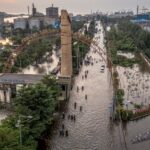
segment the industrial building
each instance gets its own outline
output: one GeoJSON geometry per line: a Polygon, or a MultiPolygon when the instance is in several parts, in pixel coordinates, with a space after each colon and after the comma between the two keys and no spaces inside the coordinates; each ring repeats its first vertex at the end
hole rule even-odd
{"type": "Polygon", "coordinates": [[[23,29],[23,30],[27,28],[27,20],[28,22],[27,18],[18,18],[14,20],[14,29],[23,29]]]}
{"type": "Polygon", "coordinates": [[[58,22],[59,18],[58,11],[58,7],[53,7],[53,4],[52,7],[46,8],[46,15],[43,14],[39,12],[37,12],[37,10],[34,5],[33,3],[32,5],[32,14],[27,18],[18,18],[14,20],[14,29],[25,29],[29,28],[30,30],[34,29],[38,29],[37,30],[44,28],[42,27],[47,27],[51,25],[54,26],[58,22]]]}
{"type": "Polygon", "coordinates": [[[54,18],[50,18],[46,16],[45,18],[44,16],[44,26],[46,27],[50,25],[55,25],[55,23],[56,23],[58,19],[54,18]]]}
{"type": "Polygon", "coordinates": [[[0,14],[0,29],[2,29],[4,22],[4,16],[0,14]]]}
{"type": "Polygon", "coordinates": [[[57,22],[59,17],[58,16],[58,7],[53,7],[53,4],[52,7],[46,8],[46,17],[44,14],[37,12],[36,8],[34,7],[34,3],[32,6],[33,7],[32,10],[32,15],[29,17],[28,22],[29,25],[29,29],[31,29],[35,28],[40,29],[44,27],[51,26],[49,25],[54,25],[55,23],[56,22],[57,22]]]}
{"type": "Polygon", "coordinates": [[[40,29],[42,23],[42,19],[41,22],[39,18],[29,18],[28,22],[29,24],[29,29],[34,29],[32,28],[40,29]]]}
{"type": "Polygon", "coordinates": [[[72,17],[71,19],[75,21],[87,21],[88,19],[88,17],[80,15],[80,14],[77,15],[72,17]]]}
{"type": "Polygon", "coordinates": [[[132,18],[131,22],[139,25],[145,30],[150,32],[150,12],[145,12],[147,13],[139,13],[141,14],[137,13],[137,15],[135,15],[133,19],[132,18]]]}
{"type": "Polygon", "coordinates": [[[59,15],[58,14],[58,7],[53,7],[53,5],[52,3],[52,7],[50,7],[46,8],[46,16],[52,18],[58,19],[59,15]]]}
{"type": "Polygon", "coordinates": [[[2,16],[0,16],[0,26],[3,25],[4,21],[4,17],[2,16]]]}
{"type": "Polygon", "coordinates": [[[131,11],[126,11],[128,12],[124,11],[120,11],[122,12],[116,12],[108,16],[110,18],[120,18],[131,17],[135,14],[131,11]]]}

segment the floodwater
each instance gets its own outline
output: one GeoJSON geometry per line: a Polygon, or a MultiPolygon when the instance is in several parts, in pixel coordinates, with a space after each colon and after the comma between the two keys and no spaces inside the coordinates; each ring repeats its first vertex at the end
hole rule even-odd
{"type": "MultiPolygon", "coordinates": [[[[113,148],[113,138],[111,135],[111,125],[109,121],[110,112],[109,108],[112,102],[112,89],[109,72],[104,62],[100,61],[101,57],[96,53],[93,52],[92,47],[90,51],[87,56],[91,56],[94,60],[93,66],[91,65],[87,66],[83,66],[79,74],[75,79],[74,87],[71,92],[70,98],[67,111],[66,110],[66,115],[76,115],[76,121],[74,122],[67,118],[63,120],[60,120],[60,124],[57,130],[52,139],[51,144],[51,150],[101,150],[99,149],[109,150],[113,148]],[[69,136],[67,137],[59,137],[59,131],[61,128],[62,124],[64,124],[65,128],[68,132],[69,136]],[[86,69],[89,72],[86,79],[82,79],[82,75],[84,77],[86,69]],[[101,73],[101,65],[105,65],[104,73],[101,73]],[[77,107],[78,108],[74,109],[74,105],[75,101],[77,103],[77,107]],[[83,109],[81,113],[79,109],[82,105],[83,109]],[[84,91],[80,90],[83,85],[84,87],[84,91]],[[80,88],[79,92],[77,92],[77,86],[80,88]],[[85,100],[85,96],[87,93],[87,100],[85,100]]],[[[102,30],[95,35],[95,39],[99,39],[99,44],[103,44],[102,30]],[[100,39],[98,37],[101,35],[100,39]]],[[[101,45],[102,47],[105,45],[101,45]]]]}
{"type": "Polygon", "coordinates": [[[0,122],[1,124],[1,120],[5,119],[5,118],[11,113],[5,110],[0,110],[0,122]]]}
{"type": "Polygon", "coordinates": [[[146,107],[147,106],[150,104],[150,74],[148,73],[144,73],[140,72],[139,67],[138,65],[134,65],[134,67],[132,68],[117,67],[117,68],[119,75],[121,83],[121,88],[123,88],[125,92],[125,99],[124,103],[128,106],[129,109],[134,109],[133,105],[129,103],[132,102],[134,104],[142,105],[146,107]]]}
{"type": "Polygon", "coordinates": [[[4,45],[8,45],[6,44],[12,45],[12,41],[9,39],[8,38],[4,39],[3,40],[0,36],[0,44],[4,45]]]}
{"type": "Polygon", "coordinates": [[[53,52],[52,56],[49,56],[49,59],[51,59],[51,61],[44,61],[43,63],[39,64],[38,63],[38,67],[33,65],[28,66],[27,68],[23,69],[21,73],[26,74],[47,74],[51,72],[55,67],[57,67],[59,60],[58,56],[57,55],[55,50],[53,50],[53,52]]]}
{"type": "MultiPolygon", "coordinates": [[[[124,101],[124,107],[127,109],[135,110],[136,111],[134,104],[142,105],[143,108],[146,108],[150,103],[150,74],[147,70],[147,72],[142,72],[138,64],[136,64],[131,68],[117,67],[118,73],[119,73],[120,83],[120,88],[123,88],[125,92],[124,101]]],[[[145,134],[146,132],[150,131],[150,116],[149,116],[147,117],[146,117],[137,121],[132,121],[126,124],[124,127],[125,136],[127,144],[127,148],[130,150],[149,150],[150,144],[150,140],[145,141],[137,144],[133,144],[131,143],[131,139],[133,139],[137,136],[141,134],[145,134]]],[[[134,58],[134,55],[129,53],[123,55],[129,58],[134,58]]]]}
{"type": "Polygon", "coordinates": [[[14,23],[14,20],[20,18],[28,18],[30,16],[24,15],[23,16],[19,15],[21,16],[11,17],[4,18],[4,22],[14,23]]]}
{"type": "MultiPolygon", "coordinates": [[[[48,74],[56,67],[57,67],[59,61],[59,57],[58,57],[56,52],[54,49],[53,52],[52,56],[50,56],[47,54],[48,55],[48,59],[51,59],[51,61],[46,61],[46,60],[44,61],[40,64],[38,64],[38,67],[33,65],[31,65],[26,68],[22,70],[23,71],[18,73],[27,74],[48,74]]],[[[0,120],[1,120],[7,117],[8,113],[7,111],[0,110],[0,120]]],[[[10,90],[9,88],[6,92],[6,97],[8,104],[10,101],[10,90]]],[[[0,101],[4,102],[4,94],[2,90],[0,90],[0,101]]],[[[17,89],[19,86],[18,84],[17,89]]]]}
{"type": "MultiPolygon", "coordinates": [[[[150,117],[144,118],[138,121],[133,121],[122,125],[118,124],[114,124],[109,120],[110,112],[109,108],[112,102],[112,97],[113,95],[111,83],[110,76],[109,72],[104,62],[100,61],[101,57],[97,53],[93,53],[92,47],[90,51],[87,55],[92,57],[94,61],[93,66],[91,65],[87,66],[83,66],[78,76],[75,77],[75,81],[74,86],[71,92],[70,99],[68,103],[67,108],[65,112],[65,119],[60,119],[57,129],[54,132],[52,137],[51,142],[50,150],[149,150],[150,145],[150,141],[147,141],[136,144],[131,144],[131,139],[135,137],[136,135],[144,133],[150,129],[150,117]],[[66,137],[60,136],[60,132],[62,129],[62,125],[64,125],[64,131],[68,130],[68,136],[66,137]],[[71,121],[71,119],[68,119],[68,115],[75,115],[75,121],[71,121]],[[87,79],[82,79],[82,77],[88,69],[88,72],[87,79]],[[101,72],[101,65],[105,65],[104,73],[101,72]],[[84,90],[82,92],[81,87],[84,86],[84,90]],[[77,93],[77,86],[79,87],[79,91],[77,93]],[[84,98],[87,93],[87,100],[84,98]],[[75,103],[77,104],[76,109],[74,107],[75,103]],[[82,111],[80,111],[80,106],[82,106],[82,111]]],[[[100,45],[100,47],[104,47],[103,42],[103,36],[102,32],[103,32],[101,25],[99,31],[95,36],[100,45]]]]}
{"type": "Polygon", "coordinates": [[[127,58],[131,59],[135,57],[134,54],[133,54],[129,52],[123,53],[125,52],[119,51],[118,50],[117,55],[125,56],[127,58]]]}

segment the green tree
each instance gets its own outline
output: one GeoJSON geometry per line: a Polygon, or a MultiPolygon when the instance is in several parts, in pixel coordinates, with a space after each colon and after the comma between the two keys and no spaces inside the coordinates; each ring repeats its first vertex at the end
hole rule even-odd
{"type": "Polygon", "coordinates": [[[40,83],[39,84],[32,86],[27,87],[23,87],[19,92],[15,100],[14,101],[17,113],[23,115],[27,116],[31,115],[33,118],[30,120],[24,120],[24,123],[22,124],[25,124],[24,133],[25,134],[24,138],[30,137],[31,138],[36,139],[40,138],[42,132],[46,130],[47,126],[51,124],[53,119],[53,114],[58,103],[58,101],[56,95],[57,91],[54,95],[54,91],[53,88],[47,86],[47,85],[40,83]]]}
{"type": "Polygon", "coordinates": [[[16,127],[17,122],[19,118],[19,116],[22,116],[21,121],[20,125],[22,126],[22,142],[23,140],[22,150],[35,150],[37,146],[38,142],[38,141],[42,136],[43,138],[43,133],[50,130],[50,125],[52,125],[53,121],[53,114],[58,103],[58,98],[60,89],[56,82],[55,78],[49,75],[45,76],[41,83],[39,83],[35,85],[31,85],[27,87],[23,87],[18,93],[16,98],[14,99],[13,104],[15,110],[13,115],[4,120],[0,126],[0,149],[5,150],[20,150],[19,133],[19,128],[16,127]],[[24,117],[23,116],[32,116],[32,118],[24,117]]]}
{"type": "Polygon", "coordinates": [[[122,89],[118,89],[116,92],[116,100],[118,105],[123,105],[124,95],[124,90],[122,89]]]}

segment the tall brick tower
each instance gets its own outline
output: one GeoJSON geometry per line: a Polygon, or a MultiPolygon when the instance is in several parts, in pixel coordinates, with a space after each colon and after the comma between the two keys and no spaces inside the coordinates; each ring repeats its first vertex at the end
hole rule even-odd
{"type": "Polygon", "coordinates": [[[71,87],[73,71],[72,66],[72,36],[71,25],[71,21],[67,11],[65,10],[61,10],[61,73],[59,77],[59,81],[58,81],[62,87],[62,97],[63,95],[64,99],[68,99],[70,95],[70,91],[71,87]]]}
{"type": "Polygon", "coordinates": [[[71,27],[71,23],[70,18],[66,10],[62,10],[61,13],[61,76],[65,76],[70,77],[72,76],[72,38],[71,27]]]}

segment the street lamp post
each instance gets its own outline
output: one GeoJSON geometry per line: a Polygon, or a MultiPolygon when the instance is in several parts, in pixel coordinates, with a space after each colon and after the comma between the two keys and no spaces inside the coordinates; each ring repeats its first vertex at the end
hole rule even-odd
{"type": "Polygon", "coordinates": [[[32,119],[32,116],[29,116],[19,115],[19,118],[17,122],[16,127],[20,128],[19,129],[20,142],[20,146],[22,150],[22,131],[21,118],[25,118],[32,119]]]}

